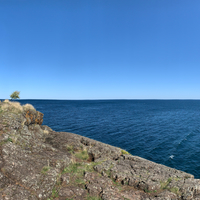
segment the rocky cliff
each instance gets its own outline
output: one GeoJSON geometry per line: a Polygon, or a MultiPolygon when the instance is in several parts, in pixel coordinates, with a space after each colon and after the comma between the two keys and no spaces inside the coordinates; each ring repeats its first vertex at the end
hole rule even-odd
{"type": "Polygon", "coordinates": [[[29,104],[22,106],[16,102],[0,102],[0,200],[68,200],[96,200],[100,199],[109,200],[158,200],[193,199],[200,200],[200,180],[194,179],[193,175],[152,162],[136,156],[132,156],[123,150],[76,134],[65,132],[56,132],[46,126],[42,125],[43,119],[43,114],[37,111],[29,104]]]}

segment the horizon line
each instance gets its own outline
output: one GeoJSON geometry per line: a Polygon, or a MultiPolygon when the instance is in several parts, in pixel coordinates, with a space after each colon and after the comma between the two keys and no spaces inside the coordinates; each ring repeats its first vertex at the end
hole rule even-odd
{"type": "MultiPolygon", "coordinates": [[[[37,98],[39,99],[12,99],[14,100],[20,100],[18,101],[23,100],[67,100],[72,101],[87,100],[89,101],[92,100],[90,101],[95,100],[93,101],[98,100],[96,101],[101,100],[200,100],[200,99],[192,99],[188,98],[188,99],[186,98],[182,99],[174,98],[164,99],[166,98],[161,99],[163,98],[158,99],[160,98],[153,99],[155,98],[150,99],[152,98],[144,99],[138,99],[140,98],[136,99],[138,98],[132,99],[124,99],[126,98],[118,99],[41,99],[37,98]]],[[[0,99],[1,100],[7,100],[5,99],[0,99]]],[[[7,99],[10,100],[11,100],[11,99],[7,99]]]]}

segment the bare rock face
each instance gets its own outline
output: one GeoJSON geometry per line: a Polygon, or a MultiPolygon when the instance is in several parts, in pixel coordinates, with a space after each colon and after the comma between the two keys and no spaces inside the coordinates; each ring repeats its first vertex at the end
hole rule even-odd
{"type": "Polygon", "coordinates": [[[42,126],[43,118],[43,114],[37,111],[30,105],[22,106],[17,103],[13,103],[8,102],[0,102],[0,200],[54,200],[64,200],[68,199],[85,200],[93,199],[114,200],[176,200],[180,199],[187,200],[200,200],[200,179],[194,179],[193,175],[152,162],[136,156],[130,155],[126,151],[76,134],[65,132],[61,132],[57,133],[47,126],[42,126]]]}

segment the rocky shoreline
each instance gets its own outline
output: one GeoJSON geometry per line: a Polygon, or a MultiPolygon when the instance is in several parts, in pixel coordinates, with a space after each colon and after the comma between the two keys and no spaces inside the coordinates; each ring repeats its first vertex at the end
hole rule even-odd
{"type": "Polygon", "coordinates": [[[47,126],[42,125],[43,119],[43,114],[35,110],[33,106],[29,105],[22,106],[17,102],[4,101],[6,102],[0,102],[0,200],[68,200],[101,200],[176,200],[180,199],[189,200],[200,200],[200,179],[194,179],[193,175],[131,155],[126,151],[76,134],[65,132],[56,132],[47,126]]]}

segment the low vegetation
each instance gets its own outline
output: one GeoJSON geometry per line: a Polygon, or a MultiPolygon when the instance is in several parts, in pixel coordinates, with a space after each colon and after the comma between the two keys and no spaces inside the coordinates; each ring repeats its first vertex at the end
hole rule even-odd
{"type": "Polygon", "coordinates": [[[24,111],[23,110],[23,109],[19,102],[10,102],[9,100],[5,100],[1,105],[1,109],[3,112],[6,111],[10,111],[16,113],[24,111]]]}
{"type": "Polygon", "coordinates": [[[13,140],[9,137],[8,139],[4,140],[3,139],[0,143],[0,146],[9,142],[13,142],[13,140]]]}
{"type": "Polygon", "coordinates": [[[5,100],[1,103],[0,108],[0,114],[4,112],[12,112],[18,114],[18,113],[22,113],[24,111],[31,110],[35,110],[35,109],[32,105],[28,104],[23,105],[23,106],[18,102],[12,102],[8,100],[5,100]]]}
{"type": "Polygon", "coordinates": [[[68,145],[67,148],[68,152],[72,154],[74,153],[74,147],[72,145],[68,145]]]}
{"type": "Polygon", "coordinates": [[[122,155],[127,154],[125,155],[130,155],[130,153],[122,149],[121,152],[122,155]]]}
{"type": "Polygon", "coordinates": [[[44,166],[41,172],[43,174],[45,174],[49,171],[50,167],[48,166],[44,166]]]}
{"type": "Polygon", "coordinates": [[[79,163],[71,163],[68,167],[64,168],[63,172],[62,173],[62,174],[66,173],[70,173],[71,175],[75,175],[79,177],[82,176],[83,176],[86,171],[89,172],[93,172],[94,170],[94,166],[95,166],[99,164],[100,164],[100,162],[96,162],[86,163],[82,162],[82,163],[77,162],[79,163]]]}
{"type": "Polygon", "coordinates": [[[87,152],[88,151],[83,151],[75,153],[75,156],[80,159],[83,160],[88,160],[89,156],[87,152]]]}
{"type": "Polygon", "coordinates": [[[171,178],[167,178],[169,179],[165,182],[160,182],[161,186],[161,189],[170,189],[168,187],[169,183],[173,180],[171,178]]]}
{"type": "Polygon", "coordinates": [[[175,187],[171,188],[169,190],[179,196],[180,194],[181,196],[181,191],[180,193],[179,188],[175,187]]]}
{"type": "Polygon", "coordinates": [[[94,197],[89,195],[87,196],[87,200],[100,200],[102,199],[98,197],[94,197]]]}

